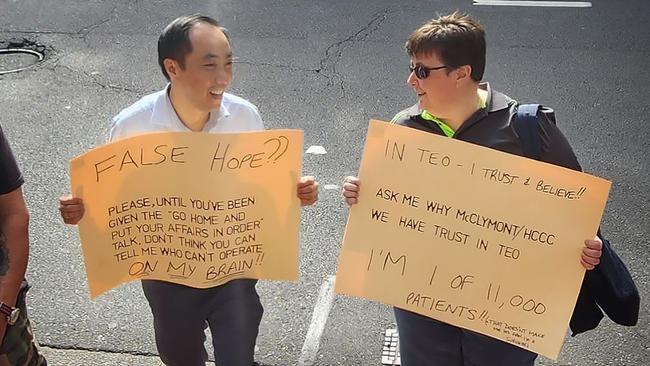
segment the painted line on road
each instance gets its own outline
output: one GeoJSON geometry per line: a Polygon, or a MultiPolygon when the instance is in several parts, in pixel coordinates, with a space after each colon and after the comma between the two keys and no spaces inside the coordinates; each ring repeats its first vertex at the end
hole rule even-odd
{"type": "Polygon", "coordinates": [[[322,146],[314,145],[312,146],[311,146],[307,149],[306,154],[309,154],[322,155],[327,153],[326,149],[322,146]]]}
{"type": "Polygon", "coordinates": [[[298,366],[309,366],[313,365],[316,359],[321,337],[334,299],[334,285],[336,277],[331,274],[323,283],[320,289],[318,298],[315,305],[310,326],[307,333],[298,362],[298,366]]]}
{"type": "Polygon", "coordinates": [[[472,5],[495,6],[511,6],[534,7],[571,7],[582,8],[593,7],[591,2],[562,1],[525,1],[503,0],[474,0],[472,5]]]}

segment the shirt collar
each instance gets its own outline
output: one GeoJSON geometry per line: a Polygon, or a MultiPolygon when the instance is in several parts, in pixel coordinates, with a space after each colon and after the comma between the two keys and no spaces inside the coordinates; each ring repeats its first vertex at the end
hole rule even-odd
{"type": "MultiPolygon", "coordinates": [[[[152,119],[155,121],[167,121],[180,127],[187,128],[182,122],[174,109],[169,96],[169,92],[171,87],[171,83],[168,83],[160,96],[155,103],[152,119]]],[[[228,108],[229,103],[226,97],[226,93],[225,92],[218,110],[212,111],[204,129],[205,130],[209,129],[219,121],[219,120],[230,116],[230,112],[228,108]]]]}
{"type": "Polygon", "coordinates": [[[486,109],[488,113],[494,112],[508,108],[513,100],[501,93],[492,89],[487,81],[479,84],[479,88],[487,91],[486,109]]]}
{"type": "MultiPolygon", "coordinates": [[[[228,117],[230,116],[230,112],[228,108],[229,104],[230,104],[226,97],[227,93],[224,92],[218,113],[215,114],[218,119],[228,117]]],[[[211,119],[212,117],[212,112],[211,114],[211,119]]]]}
{"type": "Polygon", "coordinates": [[[489,115],[487,114],[507,109],[514,102],[512,99],[501,93],[492,89],[488,82],[479,83],[479,88],[487,91],[486,107],[479,109],[466,120],[455,132],[455,136],[477,123],[489,115]]]}
{"type": "Polygon", "coordinates": [[[419,117],[425,120],[436,122],[447,136],[449,137],[453,136],[462,130],[475,123],[485,117],[490,113],[507,108],[511,99],[505,95],[492,89],[488,82],[484,82],[479,84],[478,88],[487,91],[487,97],[485,103],[485,107],[479,109],[455,131],[439,119],[433,116],[427,111],[420,108],[419,103],[415,104],[406,111],[411,118],[419,117]]]}
{"type": "MultiPolygon", "coordinates": [[[[479,84],[479,88],[487,91],[486,108],[478,110],[484,110],[488,113],[498,111],[509,107],[509,104],[513,101],[509,97],[497,91],[493,90],[488,82],[483,82],[479,84]]],[[[418,102],[407,110],[408,115],[414,117],[420,115],[423,111],[420,107],[418,102]]]]}
{"type": "Polygon", "coordinates": [[[509,104],[512,100],[505,95],[492,89],[488,82],[484,82],[479,84],[480,89],[487,91],[486,107],[478,110],[472,115],[457,129],[456,134],[457,134],[468,128],[488,116],[488,114],[508,108],[509,104]]]}

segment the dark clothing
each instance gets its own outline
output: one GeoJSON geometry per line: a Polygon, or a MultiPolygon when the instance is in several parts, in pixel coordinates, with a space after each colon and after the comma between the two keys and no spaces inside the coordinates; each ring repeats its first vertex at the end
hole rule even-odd
{"type": "MultiPolygon", "coordinates": [[[[44,357],[39,354],[32,332],[31,325],[27,315],[27,309],[25,303],[26,294],[29,287],[26,281],[24,280],[17,298],[15,307],[20,308],[20,314],[15,324],[11,325],[7,325],[3,340],[0,346],[0,366],[41,366],[46,365],[46,361],[44,357]]],[[[24,181],[8,142],[0,126],[0,195],[8,194],[21,187],[24,181]]],[[[5,239],[4,235],[0,230],[0,268],[6,269],[5,262],[9,259],[5,257],[7,251],[3,248],[5,244],[5,239]]],[[[6,273],[0,273],[1,276],[6,273]]]]}
{"type": "MultiPolygon", "coordinates": [[[[481,86],[488,91],[487,107],[479,110],[460,126],[453,138],[517,155],[523,155],[520,140],[511,123],[517,112],[517,102],[505,95],[491,89],[487,83],[481,86]]],[[[538,160],[578,171],[583,171],[572,149],[565,137],[548,114],[541,112],[538,125],[541,145],[541,153],[538,160]]],[[[598,290],[602,285],[598,267],[586,273],[570,324],[573,335],[595,328],[604,316],[596,302],[598,290]]],[[[435,123],[424,119],[420,116],[421,112],[417,104],[397,114],[404,116],[395,122],[401,125],[444,136],[442,129],[435,123]]],[[[613,309],[612,312],[624,312],[626,309],[613,309]]]]}
{"type": "MultiPolygon", "coordinates": [[[[517,155],[523,155],[520,141],[511,123],[517,112],[517,102],[503,94],[492,90],[487,83],[481,85],[488,90],[486,108],[480,109],[461,125],[455,133],[453,138],[501,151],[517,155]]],[[[581,171],[581,168],[571,147],[558,127],[543,113],[540,119],[541,155],[539,160],[545,162],[575,170],[581,171]]],[[[396,121],[397,124],[440,135],[445,136],[441,128],[436,124],[421,117],[421,110],[417,104],[404,111],[404,116],[396,121]]]]}
{"type": "Polygon", "coordinates": [[[25,280],[17,297],[16,307],[20,309],[20,315],[14,325],[7,325],[7,329],[0,349],[0,366],[47,366],[46,360],[39,352],[32,331],[30,322],[28,318],[27,309],[25,301],[26,296],[29,286],[25,280]]]}
{"type": "Polygon", "coordinates": [[[142,288],[152,310],[157,347],[162,361],[169,366],[204,366],[208,356],[204,347],[205,337],[205,328],[209,326],[211,330],[216,364],[222,366],[253,366],[255,344],[263,311],[255,286],[258,280],[238,279],[217,287],[202,289],[156,280],[142,280],[142,288]]]}
{"type": "Polygon", "coordinates": [[[19,169],[8,142],[0,126],[0,195],[9,193],[20,187],[24,182],[22,175],[19,169]]]}
{"type": "MultiPolygon", "coordinates": [[[[537,355],[516,346],[463,329],[449,325],[400,309],[395,309],[396,317],[400,339],[402,366],[447,365],[515,365],[519,366],[532,365],[537,355]],[[432,345],[443,341],[444,347],[433,347],[432,345]]],[[[521,143],[512,123],[517,114],[517,102],[503,94],[491,89],[488,84],[481,84],[481,88],[487,91],[486,107],[478,110],[455,131],[453,138],[515,155],[524,155],[521,143]]],[[[541,113],[538,124],[541,146],[540,161],[579,171],[581,168],[571,147],[564,136],[547,114],[541,113]]],[[[427,132],[446,136],[438,124],[423,118],[419,106],[415,105],[399,113],[395,123],[427,132]]]]}
{"type": "Polygon", "coordinates": [[[493,366],[533,366],[537,354],[487,336],[451,325],[411,312],[395,308],[395,316],[399,331],[401,365],[406,366],[474,366],[478,365],[493,366]]]}
{"type": "Polygon", "coordinates": [[[593,270],[587,272],[584,279],[573,315],[570,322],[570,326],[574,336],[578,334],[595,328],[604,316],[603,312],[607,314],[609,318],[618,324],[628,326],[633,326],[637,324],[639,312],[640,300],[638,291],[625,265],[612,249],[608,240],[604,239],[599,232],[599,236],[603,242],[602,254],[599,265],[593,270]]]}

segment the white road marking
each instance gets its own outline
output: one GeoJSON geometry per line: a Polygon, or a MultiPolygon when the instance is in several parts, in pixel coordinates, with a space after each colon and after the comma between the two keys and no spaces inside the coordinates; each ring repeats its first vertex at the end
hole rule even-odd
{"type": "Polygon", "coordinates": [[[334,275],[330,275],[321,286],[318,298],[315,305],[310,326],[308,330],[298,363],[299,366],[309,366],[313,365],[316,359],[321,337],[334,299],[334,284],[336,279],[334,275]]]}
{"type": "Polygon", "coordinates": [[[311,146],[307,149],[306,153],[309,154],[322,155],[327,153],[324,147],[320,146],[311,146]]]}
{"type": "Polygon", "coordinates": [[[512,6],[535,7],[574,7],[581,8],[592,7],[592,2],[562,1],[526,1],[504,0],[474,0],[472,5],[497,6],[512,6]]]}

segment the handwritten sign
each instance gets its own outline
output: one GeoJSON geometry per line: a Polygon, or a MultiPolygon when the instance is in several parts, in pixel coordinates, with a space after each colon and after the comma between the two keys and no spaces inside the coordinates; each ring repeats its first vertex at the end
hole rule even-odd
{"type": "Polygon", "coordinates": [[[595,236],[611,184],[597,177],[475,145],[379,121],[371,121],[359,174],[361,183],[359,203],[351,208],[339,261],[336,285],[337,292],[373,299],[490,336],[555,359],[561,347],[584,274],[580,259],[584,241],[595,236]]]}
{"type": "Polygon", "coordinates": [[[259,278],[283,280],[296,280],[298,270],[299,200],[296,196],[296,185],[300,175],[303,138],[302,132],[294,129],[234,134],[216,134],[171,132],[139,135],[94,149],[71,161],[72,190],[74,195],[84,200],[86,211],[79,228],[90,292],[93,298],[122,283],[138,279],[157,279],[200,288],[213,287],[237,278],[259,278]]]}

